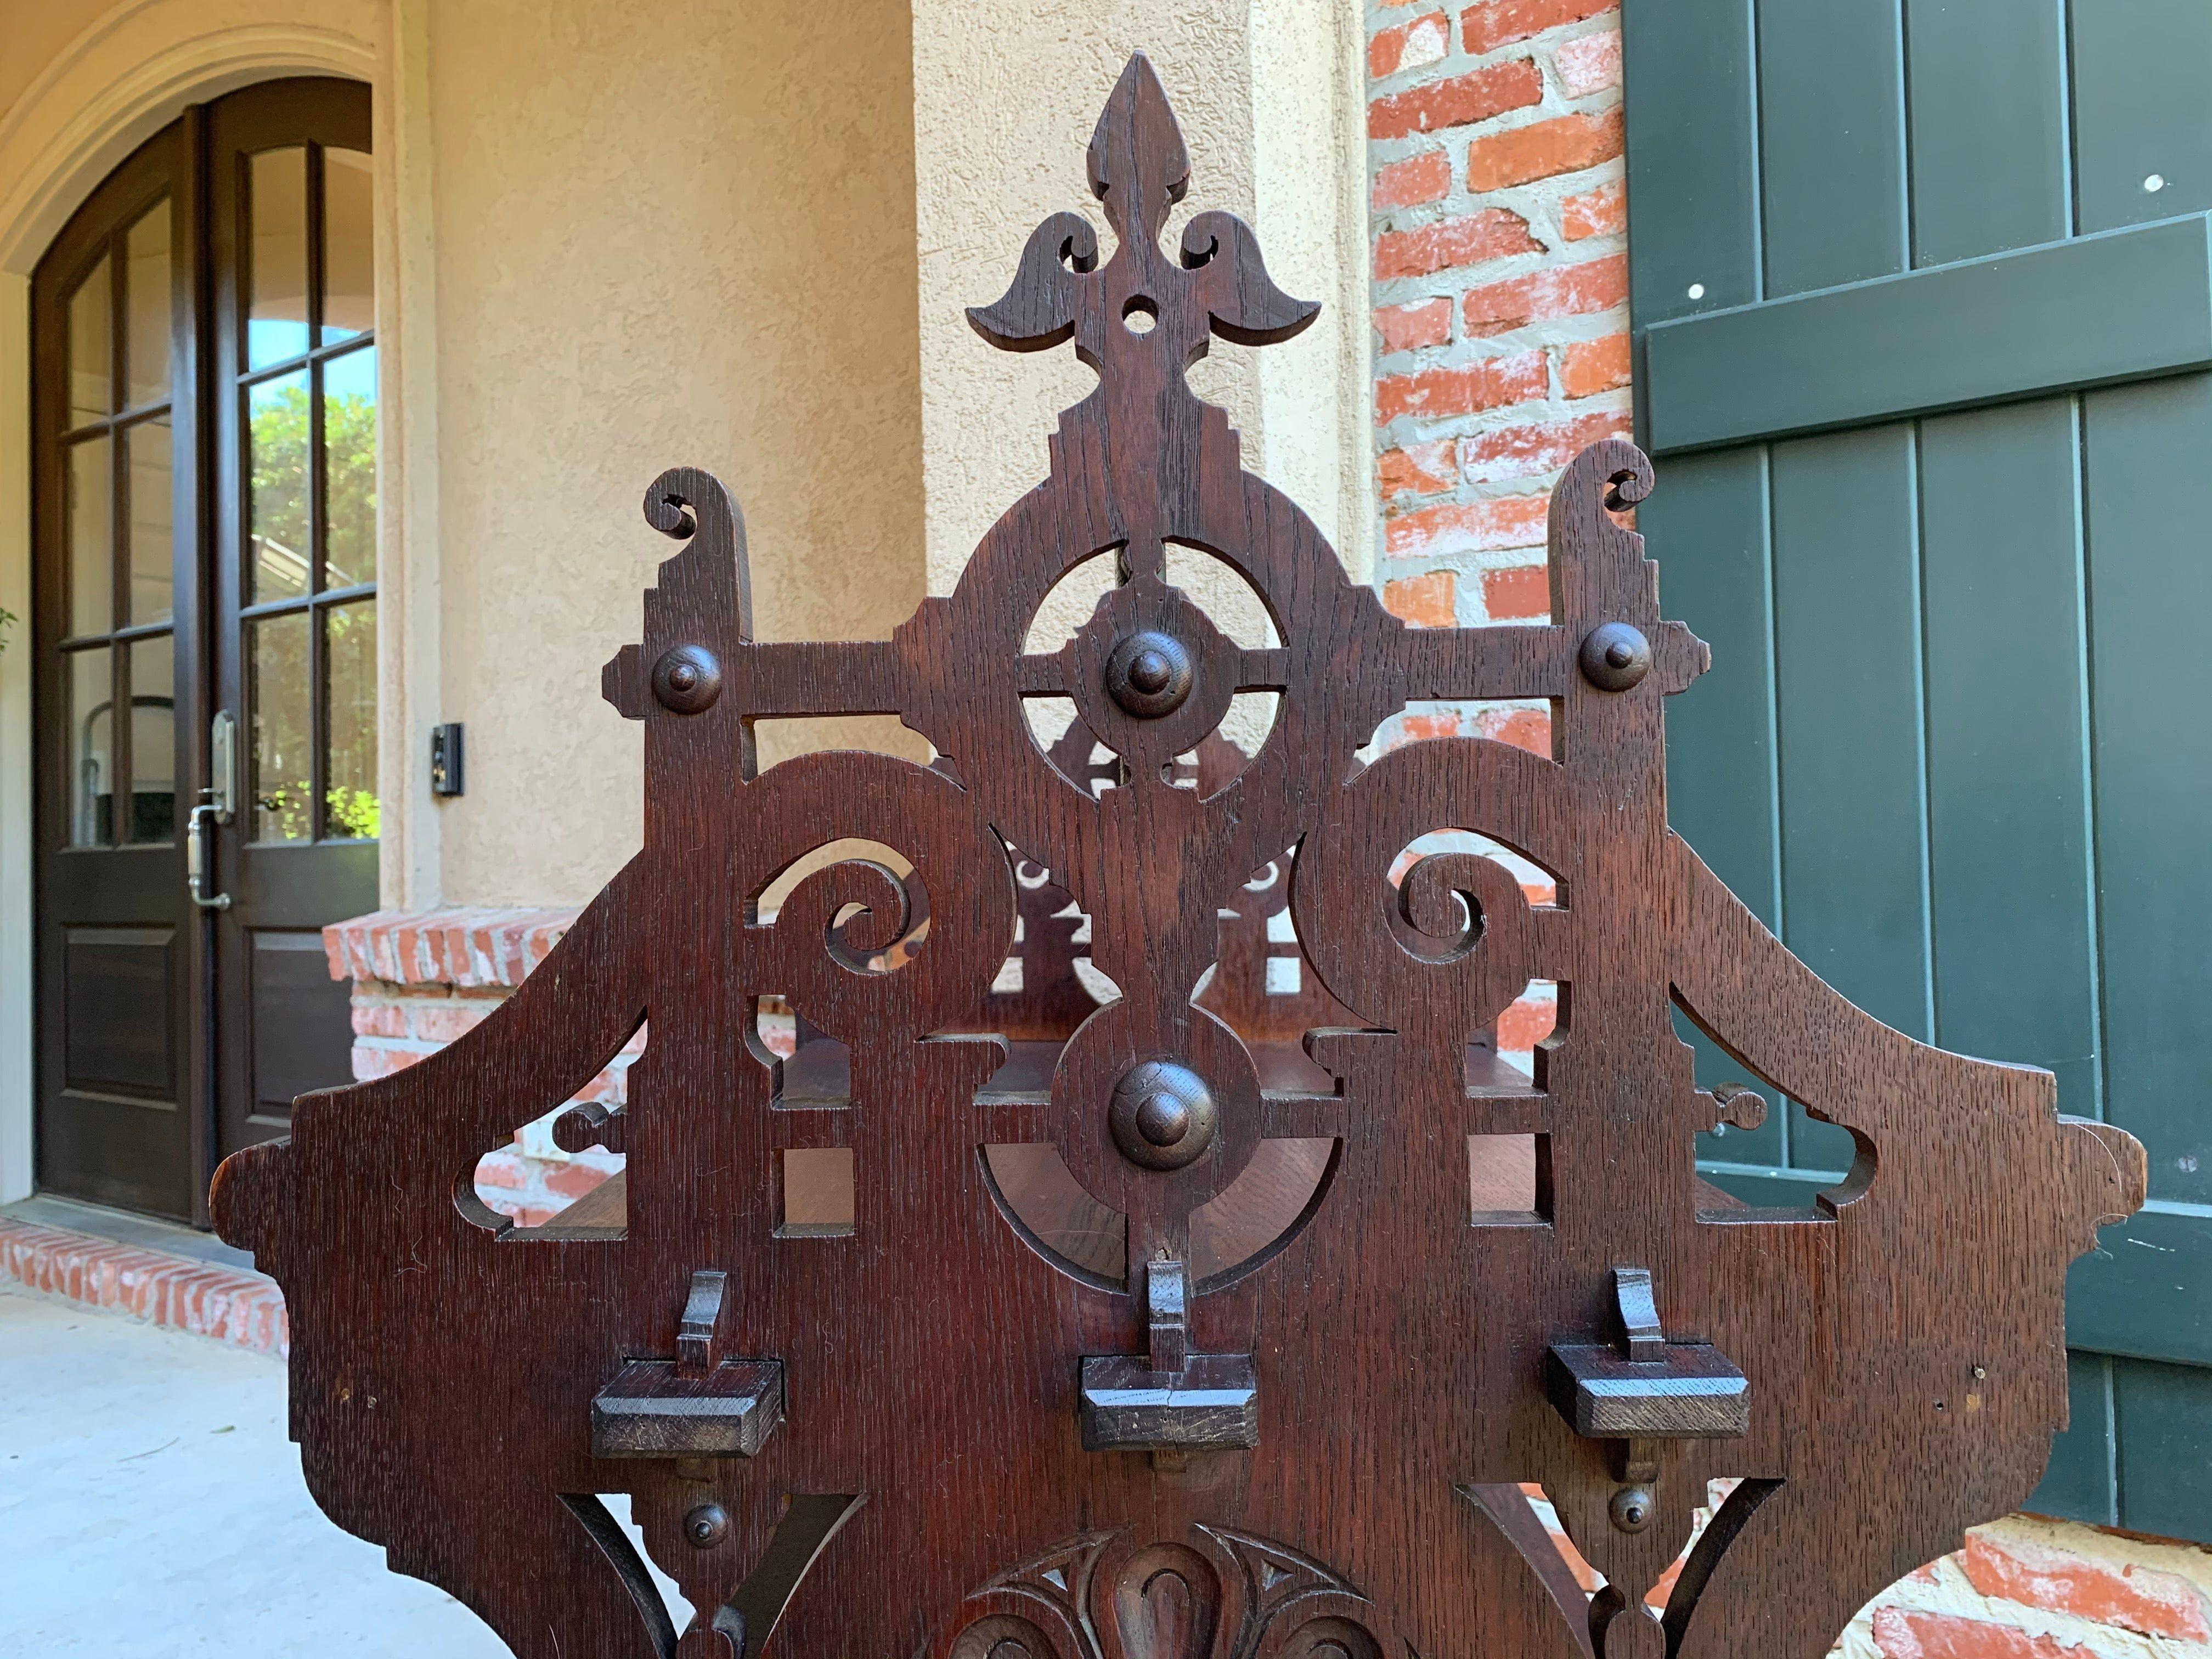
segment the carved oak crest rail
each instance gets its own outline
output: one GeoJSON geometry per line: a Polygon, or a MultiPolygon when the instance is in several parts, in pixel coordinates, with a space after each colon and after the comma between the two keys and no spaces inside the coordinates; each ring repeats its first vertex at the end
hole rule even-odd
{"type": "Polygon", "coordinates": [[[1101,380],[1052,438],[1050,476],[990,530],[958,584],[882,643],[754,642],[741,524],[720,483],[682,468],[653,483],[646,518],[683,544],[645,597],[644,637],[606,667],[607,697],[645,728],[645,845],[512,1000],[469,1036],[402,1074],[301,1100],[291,1139],[234,1156],[216,1177],[217,1224],[281,1280],[293,1318],[292,1430],[329,1516],[471,1606],[524,1656],[792,1655],[793,1659],[1336,1659],[1817,1655],[1873,1593],[2027,1497],[2066,1409],[2062,1307],[2067,1263],[2143,1196],[2142,1150],[2119,1131],[2057,1115],[2052,1078],[1914,1044],[1844,1002],[1775,941],[1666,826],[1662,703],[1705,668],[1705,647],[1659,612],[1655,568],[1615,514],[1653,487],[1645,457],[1619,441],[1583,453],[1552,497],[1549,626],[1411,630],[1384,612],[1287,498],[1240,467],[1237,434],[1182,380],[1212,335],[1251,346],[1288,339],[1316,314],[1269,281],[1250,228],[1218,210],[1189,218],[1171,259],[1158,240],[1189,168],[1165,95],[1141,56],[1121,76],[1088,152],[1115,249],[1073,213],[1047,220],[978,331],[1009,350],[1073,344],[1101,380]],[[560,1138],[622,1149],[623,1175],[554,1224],[511,1229],[475,1200],[475,1161],[580,1087],[644,1027],[627,1111],[570,1110],[560,1138]],[[1859,1150],[1850,1178],[1802,1212],[1747,1209],[1698,1180],[1693,1134],[1756,1119],[1771,1095],[1850,1129],[1859,1150]],[[1464,738],[1412,743],[1361,763],[1376,726],[1413,699],[1548,698],[1554,754],[1464,738]],[[934,767],[847,752],[755,768],[757,719],[893,712],[936,747],[934,767]],[[789,1157],[832,1148],[853,1160],[853,1224],[824,1229],[784,1212],[789,1157]],[[1558,983],[1561,1020],[1529,1079],[1495,1060],[1492,1024],[1533,979],[1558,983]],[[1117,580],[1058,650],[1024,652],[1031,620],[1063,576],[1103,556],[1117,580]],[[1267,636],[1233,640],[1168,573],[1202,555],[1259,596],[1267,636]],[[1768,1094],[1698,1089],[1675,1008],[1722,1043],[1768,1094]],[[617,1493],[696,1614],[680,1633],[603,1495],[617,1493]],[[1523,1493],[1539,1485],[1606,1588],[1586,1597],[1523,1493]],[[810,853],[856,839],[891,850],[814,869],[766,919],[761,896],[810,853]],[[1236,696],[1273,696],[1273,726],[1249,757],[1218,733],[1236,696]],[[1735,1481],[1657,1610],[1645,1606],[1718,1479],[1735,1481]],[[763,997],[797,1011],[800,1046],[781,1059],[760,1035],[763,997]],[[1073,705],[1065,737],[1037,736],[1037,698],[1073,705]]]}

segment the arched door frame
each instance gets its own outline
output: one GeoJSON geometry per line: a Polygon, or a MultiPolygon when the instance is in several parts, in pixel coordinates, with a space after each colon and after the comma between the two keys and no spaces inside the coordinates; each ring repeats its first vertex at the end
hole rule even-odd
{"type": "Polygon", "coordinates": [[[188,107],[258,81],[306,73],[337,75],[368,82],[374,104],[380,358],[379,572],[390,617],[379,658],[385,698],[383,888],[390,902],[434,902],[436,815],[414,806],[406,688],[434,682],[435,615],[405,603],[410,590],[435,592],[435,572],[413,569],[408,550],[431,557],[435,535],[407,536],[409,523],[424,523],[435,501],[434,411],[402,416],[409,343],[426,360],[434,334],[424,0],[243,0],[213,9],[202,0],[123,0],[62,49],[0,122],[0,606],[16,615],[0,656],[0,1203],[28,1194],[34,1181],[34,988],[30,433],[30,275],[67,218],[118,164],[188,107]]]}

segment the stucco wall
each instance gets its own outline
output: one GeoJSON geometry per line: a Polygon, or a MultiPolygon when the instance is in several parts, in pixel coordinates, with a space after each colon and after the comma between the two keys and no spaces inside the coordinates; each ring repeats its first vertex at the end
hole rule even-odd
{"type": "Polygon", "coordinates": [[[1030,228],[1054,210],[1085,211],[1111,240],[1085,185],[1084,151],[1103,101],[1132,51],[1148,53],[1175,106],[1193,162],[1192,191],[1168,222],[1170,246],[1191,212],[1222,206],[1255,221],[1272,273],[1285,290],[1323,302],[1322,319],[1295,342],[1256,351],[1217,343],[1190,377],[1199,394],[1224,404],[1245,441],[1245,459],[1299,501],[1362,574],[1370,566],[1364,190],[1358,18],[1352,8],[1316,0],[915,0],[914,112],[920,191],[920,291],[929,581],[933,592],[948,592],[982,532],[1046,471],[1046,441],[1059,412],[1097,384],[1069,350],[1015,355],[988,349],[967,325],[963,308],[1000,297],[1030,228]]]}
{"type": "Polygon", "coordinates": [[[435,226],[443,701],[434,718],[467,723],[469,794],[441,806],[444,897],[472,904],[571,902],[589,897],[638,843],[639,736],[598,698],[598,663],[638,634],[639,591],[673,547],[646,529],[636,506],[646,484],[667,465],[702,465],[729,483],[748,518],[758,634],[768,639],[886,635],[922,595],[921,478],[908,12],[890,0],[839,8],[833,40],[820,7],[795,0],[662,0],[649,17],[592,0],[444,0],[428,11],[428,54],[435,226]]]}

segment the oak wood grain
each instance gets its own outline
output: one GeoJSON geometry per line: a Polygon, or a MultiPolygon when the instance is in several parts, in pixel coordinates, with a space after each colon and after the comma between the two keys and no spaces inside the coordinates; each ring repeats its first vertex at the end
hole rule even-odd
{"type": "Polygon", "coordinates": [[[1291,500],[1241,466],[1237,434],[1182,379],[1212,341],[1279,343],[1314,315],[1267,280],[1251,230],[1218,211],[1192,218],[1171,259],[1158,240],[1189,165],[1158,81],[1139,57],[1115,86],[1089,155],[1110,240],[1074,213],[1047,221],[976,328],[998,347],[1073,345],[1100,380],[1052,434],[1050,475],[992,526],[951,594],[927,599],[888,643],[764,645],[752,640],[742,520],[720,483],[688,467],[653,482],[645,515],[677,544],[604,687],[645,743],[645,844],[514,997],[460,1041],[400,1074],[301,1099],[291,1139],[231,1158],[212,1193],[217,1225],[283,1283],[292,1321],[292,1422],[315,1497],[331,1518],[471,1606],[521,1655],[1043,1659],[1818,1655],[1872,1594],[2027,1497],[2063,1417],[2066,1265],[2143,1196],[2142,1148],[2118,1130],[2060,1117],[2050,1075],[1923,1048],[1845,1003],[1771,937],[1667,827],[1662,703],[1706,667],[1705,647],[1660,611],[1656,566],[1615,514],[1654,488],[1646,458],[1616,439],[1577,456],[1551,496],[1547,624],[1417,631],[1386,613],[1291,500]],[[781,1367],[783,1420],[748,1456],[594,1457],[591,1402],[632,1364],[675,1362],[690,1285],[723,1272],[719,1352],[781,1367]],[[1085,1447],[1084,1361],[1152,1369],[1142,1263],[1193,1263],[1197,1244],[1223,1254],[1163,1344],[1249,1364],[1255,1443],[1177,1456],[1085,1447]],[[1615,1441],[1579,1434],[1545,1392],[1553,1347],[1619,1342],[1618,1269],[1650,1274],[1650,1342],[1705,1345],[1743,1375],[1741,1432],[1615,1441]],[[1672,1022],[1677,1006],[1742,1061],[1745,1079],[1850,1130],[1861,1152],[1851,1178],[1801,1212],[1725,1205],[1696,1177],[1693,1139],[1737,1098],[1699,1092],[1672,1022]],[[514,1230],[474,1198],[476,1159],[579,1091],[649,1018],[622,1121],[625,1169],[570,1225],[514,1230]],[[1468,738],[1414,742],[1361,763],[1378,725],[1414,697],[1551,699],[1553,754],[1468,738]],[[772,714],[896,711],[938,760],[817,753],[757,770],[750,725],[772,714]],[[1241,653],[1164,574],[1170,544],[1223,560],[1265,597],[1280,646],[1241,653]],[[847,1237],[778,1235],[782,1152],[849,1147],[856,1212],[847,1237]],[[1085,1267],[1023,1221],[992,1173],[1021,1166],[1121,1248],[1085,1267]],[[1030,620],[1064,573],[1109,550],[1122,579],[1060,651],[1024,654],[1030,620]],[[1562,1019],[1527,1079],[1496,1060],[1493,1023],[1534,979],[1557,982],[1562,1019]],[[1583,1599],[1504,1495],[1537,1483],[1607,1589],[1583,1599]],[[620,1492],[699,1618],[674,1632],[596,1494],[620,1492]],[[754,1028],[760,998],[778,995],[841,1054],[780,1072],[754,1028]],[[1281,1224],[1232,1243],[1217,1200],[1272,1160],[1281,1224]],[[1641,1610],[1717,1476],[1742,1477],[1654,1621],[1641,1610]],[[1213,743],[1229,696],[1256,682],[1280,700],[1256,755],[1213,743]],[[1207,1097],[1125,1101],[1116,1142],[1115,1085],[1135,1066],[1173,1061],[1207,1097]],[[759,897],[801,857],[844,838],[895,850],[816,870],[766,917],[759,897]],[[1267,994],[1268,914],[1291,919],[1298,998],[1267,994]],[[1038,738],[1028,699],[1072,701],[1080,736],[1038,738]],[[1525,1211],[1474,1206],[1469,1137],[1480,1190],[1526,1179],[1525,1211]],[[1157,1169],[1125,1153],[1130,1122],[1181,1159],[1157,1169]],[[1543,870],[1557,897],[1532,901],[1498,847],[1543,870]],[[1123,644],[1146,629],[1172,641],[1158,664],[1123,644]],[[1079,955],[1117,993],[1101,1004],[1078,980],[1079,955]],[[1628,1472],[1649,1502],[1617,1524],[1628,1472]]]}

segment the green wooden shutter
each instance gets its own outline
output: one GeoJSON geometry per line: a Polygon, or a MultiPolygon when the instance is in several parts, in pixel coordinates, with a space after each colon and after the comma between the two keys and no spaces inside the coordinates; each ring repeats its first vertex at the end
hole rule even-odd
{"type": "MultiPolygon", "coordinates": [[[[1624,0],[1631,254],[1639,430],[1660,481],[1639,521],[1661,565],[1664,607],[1711,642],[1714,670],[1668,710],[1673,822],[1732,887],[1824,977],[1892,1025],[1951,1048],[2053,1069],[2063,1110],[2120,1123],[2149,1148],[2151,1203],[2074,1270],[2068,1322],[2074,1410],[2034,1508],[2155,1534],[2212,1539],[2203,1478],[2212,1453],[2212,550],[2205,479],[2212,453],[2211,6],[2193,0],[1624,0]]],[[[1702,1148],[1714,1178],[1761,1202],[1800,1202],[1848,1165],[1849,1137],[1792,1108],[1702,1148]]],[[[1701,1078],[1727,1079],[1725,1057],[1700,1051],[1701,1078]]]]}

